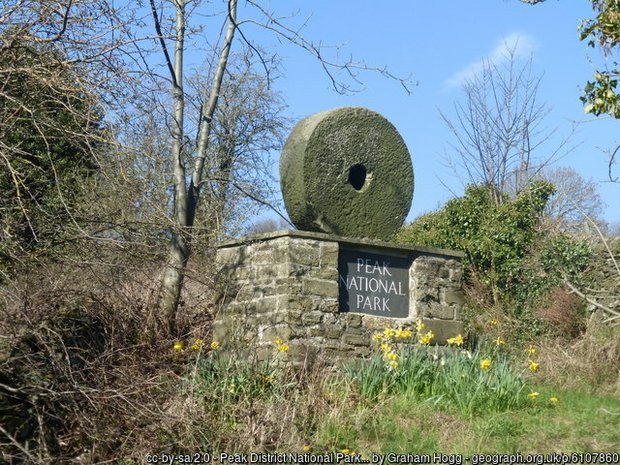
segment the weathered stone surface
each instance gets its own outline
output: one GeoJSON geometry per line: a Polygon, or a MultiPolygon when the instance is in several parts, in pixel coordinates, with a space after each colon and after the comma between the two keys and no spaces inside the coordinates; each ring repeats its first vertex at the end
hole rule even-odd
{"type": "Polygon", "coordinates": [[[360,335],[345,333],[342,338],[342,343],[355,346],[369,346],[369,339],[368,335],[360,335]]]}
{"type": "Polygon", "coordinates": [[[311,278],[305,278],[303,281],[302,291],[303,289],[304,294],[311,295],[315,295],[321,297],[327,297],[338,298],[338,284],[336,280],[315,279],[311,278]]]}
{"type": "Polygon", "coordinates": [[[321,264],[319,264],[323,267],[331,267],[335,269],[338,263],[338,254],[339,250],[338,243],[332,242],[322,242],[320,248],[320,252],[321,264]]]}
{"type": "Polygon", "coordinates": [[[389,239],[402,224],[410,209],[413,192],[413,170],[409,153],[402,138],[391,124],[379,114],[363,108],[343,107],[315,114],[297,124],[288,138],[280,159],[280,175],[282,192],[287,210],[292,221],[300,230],[319,231],[346,236],[389,239]]]}
{"type": "Polygon", "coordinates": [[[321,322],[323,318],[323,312],[318,311],[305,313],[302,316],[302,323],[306,325],[310,325],[317,324],[321,322]]]}
{"type": "Polygon", "coordinates": [[[346,316],[346,319],[348,327],[354,328],[358,328],[362,326],[363,319],[362,315],[356,314],[351,314],[351,313],[346,316]]]}
{"type": "Polygon", "coordinates": [[[462,291],[461,290],[457,290],[457,291],[452,290],[450,291],[446,291],[444,294],[444,300],[446,304],[455,304],[461,306],[464,304],[464,295],[462,291]]]}
{"type": "Polygon", "coordinates": [[[423,318],[422,321],[425,325],[424,331],[432,331],[434,335],[434,339],[433,342],[437,344],[446,344],[446,340],[459,334],[463,334],[463,321],[455,321],[428,319],[423,318]]]}
{"type": "Polygon", "coordinates": [[[431,303],[422,307],[422,316],[425,318],[434,318],[444,320],[450,320],[454,319],[454,314],[455,312],[453,307],[450,307],[436,303],[431,303]]]}

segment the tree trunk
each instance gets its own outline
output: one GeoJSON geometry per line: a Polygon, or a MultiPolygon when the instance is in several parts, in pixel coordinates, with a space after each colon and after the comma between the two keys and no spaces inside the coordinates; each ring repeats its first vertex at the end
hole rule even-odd
{"type": "Polygon", "coordinates": [[[175,212],[174,219],[177,229],[173,230],[168,259],[163,273],[159,304],[162,314],[167,320],[171,333],[174,333],[176,325],[176,315],[185,276],[185,270],[190,254],[190,237],[187,233],[193,225],[203,180],[203,173],[213,119],[236,27],[237,0],[228,0],[228,26],[214,79],[210,88],[208,102],[203,108],[199,128],[197,155],[193,174],[187,187],[185,166],[183,160],[183,132],[184,98],[182,85],[183,43],[185,24],[184,8],[185,0],[176,1],[177,11],[175,58],[174,66],[168,60],[173,82],[174,119],[173,142],[175,196],[174,201],[175,212]]]}
{"type": "MultiPolygon", "coordinates": [[[[190,253],[189,239],[185,233],[188,226],[188,205],[185,167],[183,157],[184,120],[183,63],[185,22],[185,0],[179,0],[176,4],[176,34],[174,64],[170,59],[165,44],[161,38],[162,48],[171,74],[172,82],[173,109],[174,113],[172,133],[173,139],[172,147],[174,190],[174,207],[173,220],[176,228],[173,227],[167,262],[164,268],[159,299],[160,310],[167,322],[171,334],[175,331],[177,310],[184,278],[184,272],[190,253]]],[[[151,3],[158,34],[162,36],[153,2],[151,3]]]]}
{"type": "Polygon", "coordinates": [[[182,233],[174,232],[171,241],[168,254],[168,260],[164,269],[161,286],[160,301],[160,308],[169,328],[171,334],[174,333],[176,325],[176,312],[179,304],[181,292],[183,284],[186,265],[190,255],[190,247],[189,240],[182,235],[182,233]]]}

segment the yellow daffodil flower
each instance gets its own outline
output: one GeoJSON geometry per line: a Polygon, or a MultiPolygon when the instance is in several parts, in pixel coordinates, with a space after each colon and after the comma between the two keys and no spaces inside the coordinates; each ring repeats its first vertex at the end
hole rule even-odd
{"type": "Polygon", "coordinates": [[[528,355],[530,355],[530,356],[536,353],[536,348],[531,345],[530,345],[528,349],[527,350],[528,355]]]}
{"type": "Polygon", "coordinates": [[[506,343],[501,337],[497,337],[495,340],[496,345],[499,346],[505,345],[506,343]]]}
{"type": "Polygon", "coordinates": [[[201,350],[204,344],[204,341],[201,339],[196,339],[192,345],[190,347],[192,351],[196,352],[201,350]]]}
{"type": "Polygon", "coordinates": [[[549,402],[552,404],[557,404],[559,400],[558,397],[554,396],[553,396],[549,398],[549,402]]]}
{"type": "Polygon", "coordinates": [[[399,329],[398,331],[397,329],[396,336],[397,338],[406,339],[411,338],[413,334],[411,330],[407,329],[399,329]]]}
{"type": "Polygon", "coordinates": [[[396,369],[398,366],[398,362],[397,362],[394,360],[393,360],[389,362],[388,365],[390,369],[396,369]]]}
{"type": "Polygon", "coordinates": [[[220,344],[220,343],[216,341],[212,341],[210,345],[211,349],[215,350],[215,349],[219,348],[220,344]]]}
{"type": "Polygon", "coordinates": [[[420,330],[424,329],[425,325],[422,321],[418,319],[416,322],[416,330],[418,331],[422,331],[420,330]]]}
{"type": "Polygon", "coordinates": [[[532,392],[528,394],[528,397],[532,400],[536,400],[538,398],[539,394],[538,392],[532,392]]]}
{"type": "Polygon", "coordinates": [[[181,352],[184,350],[183,343],[180,341],[176,341],[173,346],[173,350],[176,352],[181,352]]]}
{"type": "Polygon", "coordinates": [[[459,334],[459,335],[456,336],[451,338],[449,338],[445,341],[449,344],[447,345],[452,345],[461,346],[464,342],[463,336],[459,334]]]}
{"type": "Polygon", "coordinates": [[[480,365],[481,369],[486,370],[490,369],[492,362],[490,359],[483,359],[480,363],[480,365]]]}
{"type": "Polygon", "coordinates": [[[423,345],[427,345],[430,344],[434,337],[434,335],[431,330],[428,333],[424,334],[419,334],[418,337],[418,342],[423,345]]]}
{"type": "Polygon", "coordinates": [[[391,328],[385,328],[383,335],[388,338],[390,338],[394,336],[395,335],[395,331],[391,328]]]}
{"type": "Polygon", "coordinates": [[[534,361],[530,361],[529,368],[529,369],[531,372],[535,372],[539,370],[540,364],[534,361]]]}

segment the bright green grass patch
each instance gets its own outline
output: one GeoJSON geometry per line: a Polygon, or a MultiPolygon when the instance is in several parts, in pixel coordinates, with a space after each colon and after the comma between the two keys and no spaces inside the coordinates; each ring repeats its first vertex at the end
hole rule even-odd
{"type": "Polygon", "coordinates": [[[539,395],[537,399],[518,411],[487,412],[471,417],[464,417],[459,413],[440,410],[430,402],[421,402],[403,393],[396,394],[370,408],[362,407],[350,410],[346,416],[333,417],[320,424],[313,439],[313,446],[321,450],[335,450],[346,447],[368,458],[372,453],[385,454],[391,453],[432,454],[436,452],[447,454],[459,454],[464,457],[476,454],[531,454],[605,452],[618,452],[620,441],[620,400],[608,397],[599,397],[571,391],[566,392],[545,388],[538,388],[539,395]],[[554,404],[547,400],[554,395],[560,400],[554,404]]]}

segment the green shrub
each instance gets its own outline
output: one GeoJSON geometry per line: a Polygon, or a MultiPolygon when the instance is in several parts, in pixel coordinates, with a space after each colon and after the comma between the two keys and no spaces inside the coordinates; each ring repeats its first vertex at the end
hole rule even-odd
{"type": "Polygon", "coordinates": [[[592,253],[587,242],[562,234],[550,237],[539,229],[541,215],[550,196],[554,191],[553,185],[545,181],[535,181],[512,200],[506,196],[498,207],[493,203],[487,187],[480,185],[468,185],[463,197],[450,200],[442,209],[422,216],[409,225],[402,228],[396,238],[396,242],[460,250],[464,252],[464,277],[467,285],[475,283],[485,286],[493,297],[493,303],[504,303],[512,307],[514,315],[532,322],[532,329],[537,326],[531,309],[554,287],[558,285],[564,276],[576,282],[587,266],[592,253]]]}
{"type": "Polygon", "coordinates": [[[503,203],[498,206],[494,206],[487,187],[480,185],[469,185],[463,197],[450,200],[443,209],[423,216],[401,230],[397,236],[397,242],[460,250],[466,253],[464,264],[467,272],[475,272],[482,283],[492,288],[496,301],[506,296],[513,296],[520,281],[519,276],[521,267],[532,246],[538,238],[537,225],[549,197],[554,191],[553,184],[543,181],[536,181],[513,199],[505,197],[503,203]]]}

